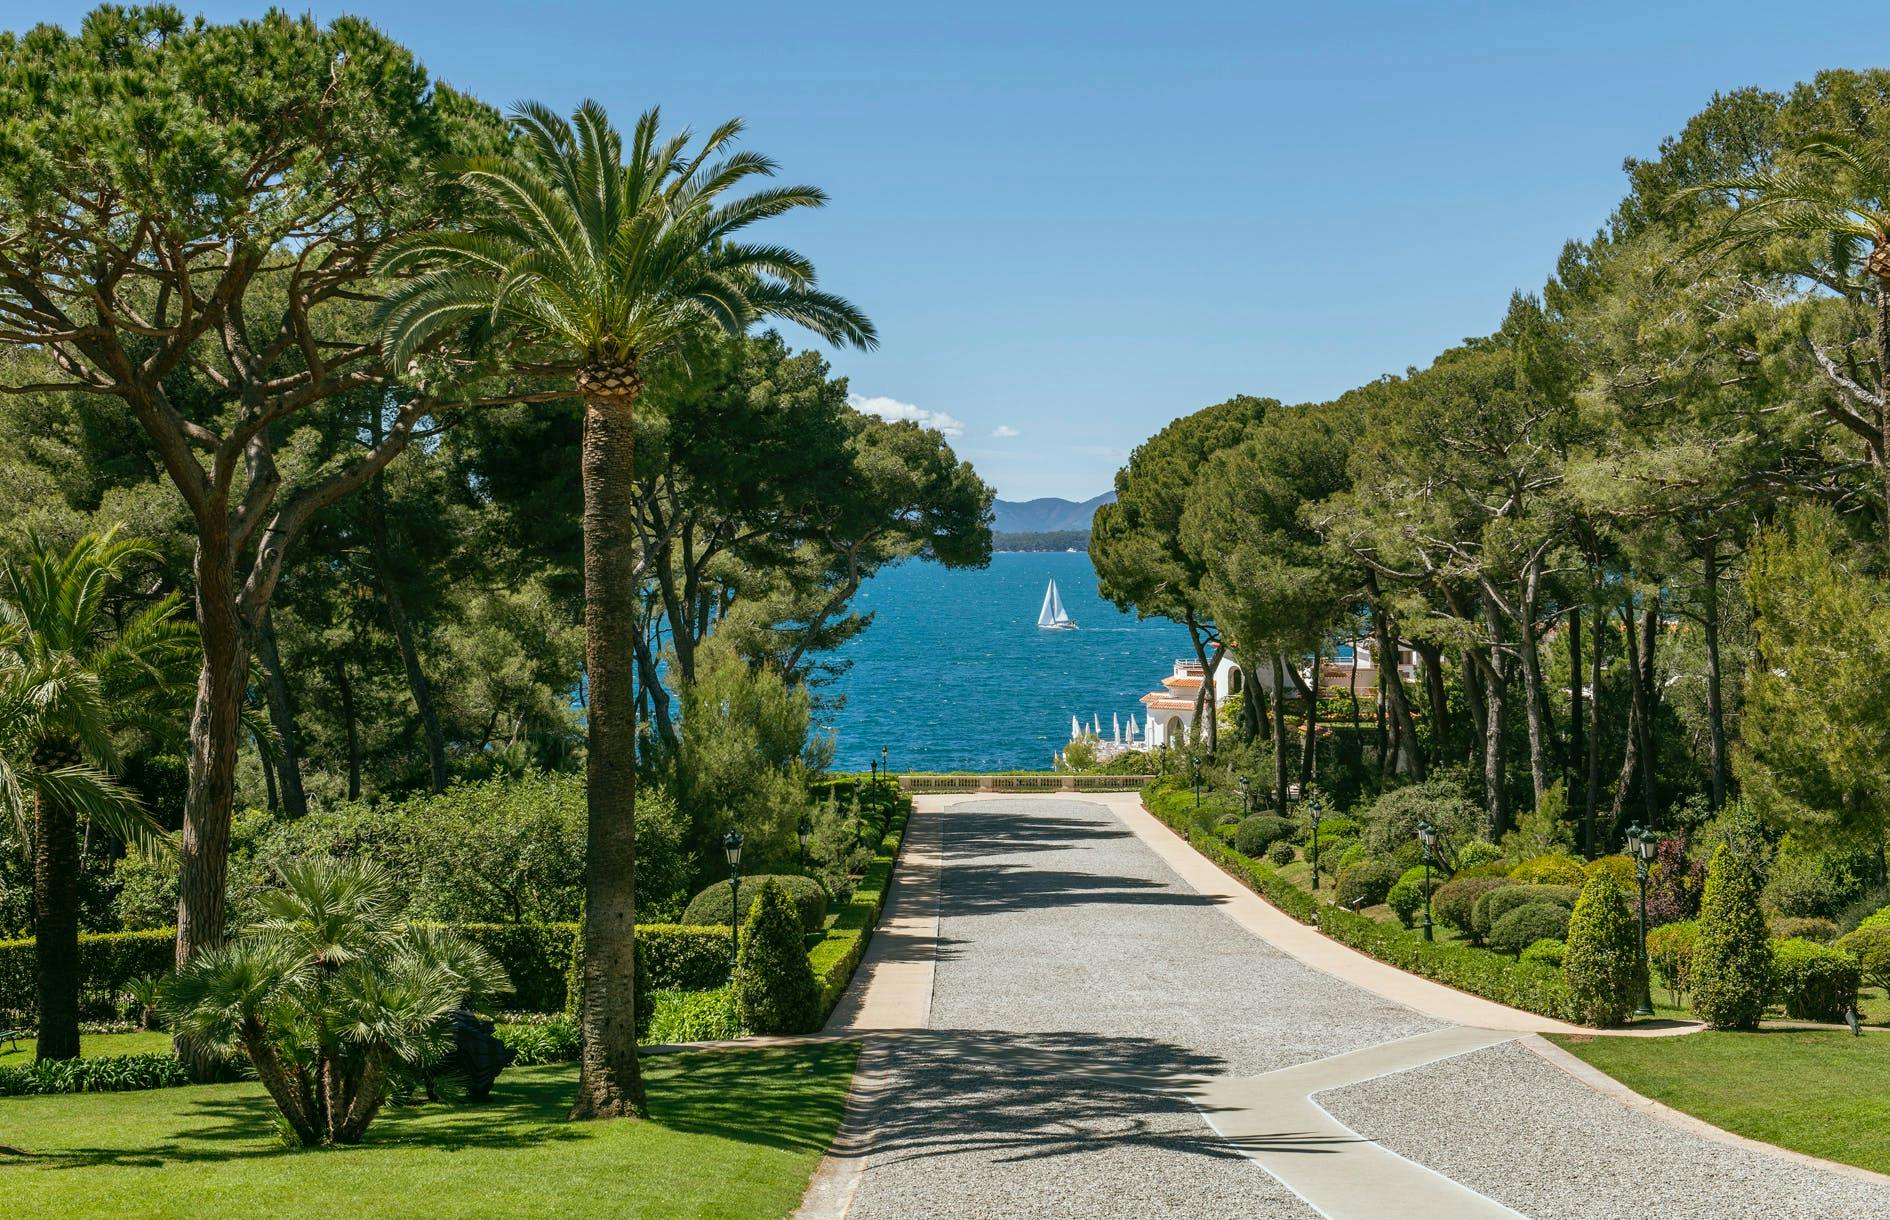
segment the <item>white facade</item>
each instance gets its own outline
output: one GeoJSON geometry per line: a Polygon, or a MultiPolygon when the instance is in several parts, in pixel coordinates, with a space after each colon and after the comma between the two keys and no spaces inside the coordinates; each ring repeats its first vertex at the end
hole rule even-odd
{"type": "MultiPolygon", "coordinates": [[[[1185,741],[1194,721],[1195,701],[1204,683],[1203,665],[1193,659],[1176,659],[1172,675],[1162,679],[1162,689],[1141,697],[1146,713],[1146,736],[1150,745],[1178,745],[1185,741]]],[[[1356,693],[1362,700],[1375,701],[1379,678],[1370,641],[1360,641],[1355,648],[1347,648],[1343,657],[1323,659],[1316,686],[1330,696],[1356,693]]],[[[1232,659],[1225,656],[1214,672],[1215,701],[1223,706],[1230,695],[1243,693],[1248,677],[1232,659]]],[[[1399,677],[1407,684],[1417,681],[1417,657],[1411,649],[1399,648],[1399,677]]],[[[1254,676],[1264,691],[1272,694],[1272,675],[1270,665],[1254,676]]],[[[1310,688],[1316,684],[1310,664],[1299,666],[1300,680],[1310,688]]]]}

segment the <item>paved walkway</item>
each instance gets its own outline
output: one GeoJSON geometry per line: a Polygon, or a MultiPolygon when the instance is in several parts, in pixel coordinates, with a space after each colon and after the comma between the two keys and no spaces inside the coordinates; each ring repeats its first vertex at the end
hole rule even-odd
{"type": "Polygon", "coordinates": [[[1769,1216],[1890,1214],[1890,1187],[1675,1129],[1593,1090],[1516,1041],[1552,1024],[1397,972],[1307,932],[1218,873],[1127,798],[922,798],[890,907],[830,1032],[867,1036],[847,1122],[801,1213],[807,1217],[1331,1217],[1769,1216]]]}

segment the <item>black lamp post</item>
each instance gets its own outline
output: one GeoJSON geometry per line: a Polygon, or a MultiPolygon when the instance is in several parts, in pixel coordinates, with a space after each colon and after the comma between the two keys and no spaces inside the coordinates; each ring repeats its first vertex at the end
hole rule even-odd
{"type": "Polygon", "coordinates": [[[1238,778],[1238,784],[1243,810],[1243,815],[1251,815],[1252,811],[1249,777],[1243,774],[1238,778]]]}
{"type": "Polygon", "coordinates": [[[806,847],[812,828],[811,820],[803,814],[796,827],[799,849],[799,870],[802,874],[806,874],[806,847]]]}
{"type": "Polygon", "coordinates": [[[869,764],[871,768],[871,782],[873,786],[877,787],[879,776],[879,765],[877,760],[871,760],[869,764]]]}
{"type": "Polygon", "coordinates": [[[888,759],[889,747],[882,745],[880,764],[880,773],[889,778],[890,774],[889,763],[888,759]]]}
{"type": "Polygon", "coordinates": [[[725,855],[730,871],[731,888],[732,962],[731,978],[733,974],[733,968],[739,954],[739,927],[741,912],[739,901],[739,869],[744,838],[740,831],[730,830],[723,840],[725,855]]]}
{"type": "Polygon", "coordinates": [[[1312,795],[1306,800],[1310,817],[1311,837],[1312,889],[1316,892],[1319,887],[1319,829],[1322,811],[1320,801],[1316,795],[1312,795]]]}
{"type": "Polygon", "coordinates": [[[1193,805],[1198,810],[1200,803],[1201,771],[1200,758],[1196,755],[1190,752],[1189,761],[1192,775],[1193,795],[1193,805]]]}
{"type": "Polygon", "coordinates": [[[1428,941],[1434,940],[1431,900],[1431,862],[1436,839],[1435,828],[1425,820],[1419,820],[1417,829],[1422,851],[1424,870],[1424,911],[1423,928],[1424,938],[1428,941]]]}
{"type": "Polygon", "coordinates": [[[1649,965],[1646,948],[1647,930],[1647,890],[1651,866],[1657,850],[1657,838],[1653,832],[1636,825],[1627,830],[1627,846],[1634,859],[1639,892],[1639,920],[1640,944],[1643,972],[1643,987],[1641,1000],[1633,1015],[1647,1017],[1654,1015],[1649,978],[1649,965]]]}

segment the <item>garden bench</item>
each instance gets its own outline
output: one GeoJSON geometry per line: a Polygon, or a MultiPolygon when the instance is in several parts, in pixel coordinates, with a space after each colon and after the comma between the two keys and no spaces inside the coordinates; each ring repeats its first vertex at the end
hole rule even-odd
{"type": "Polygon", "coordinates": [[[19,1050],[18,1042],[21,1037],[29,1036],[30,1030],[18,1028],[0,1029],[0,1043],[10,1044],[12,1050],[19,1050]]]}

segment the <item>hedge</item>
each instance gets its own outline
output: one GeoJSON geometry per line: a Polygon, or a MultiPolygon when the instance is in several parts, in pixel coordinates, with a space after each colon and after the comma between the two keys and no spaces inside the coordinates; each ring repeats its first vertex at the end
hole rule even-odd
{"type": "Polygon", "coordinates": [[[1149,812],[1185,838],[1196,850],[1284,913],[1359,951],[1404,970],[1506,1005],[1563,1020],[1572,1020],[1572,1005],[1559,971],[1533,963],[1518,962],[1469,946],[1424,940],[1419,931],[1405,931],[1366,916],[1321,903],[1313,895],[1280,876],[1270,864],[1248,858],[1210,836],[1192,831],[1186,812],[1190,794],[1145,789],[1142,800],[1149,812]]]}
{"type": "Polygon", "coordinates": [[[126,1091],[178,1086],[190,1083],[188,1071],[180,1060],[169,1054],[148,1053],[56,1061],[42,1061],[16,1067],[0,1067],[0,1096],[35,1095],[126,1091]]]}
{"type": "MultiPolygon", "coordinates": [[[[79,937],[80,977],[80,1014],[83,1019],[112,1019],[118,1015],[119,997],[129,981],[143,976],[170,974],[175,962],[175,932],[171,928],[135,932],[84,934],[79,937]]],[[[34,939],[0,940],[0,1011],[30,1021],[38,1006],[34,939]]]]}
{"type": "MultiPolygon", "coordinates": [[[[795,909],[798,921],[805,935],[817,934],[823,925],[828,902],[828,894],[818,881],[810,877],[785,874],[758,874],[740,878],[740,897],[743,921],[747,919],[764,885],[772,881],[787,893],[795,909]]],[[[732,884],[728,878],[707,886],[691,899],[680,922],[687,925],[727,927],[731,922],[732,884]]]]}
{"type": "Polygon", "coordinates": [[[1771,984],[1772,998],[1783,1005],[1789,1018],[1835,1023],[1844,1020],[1846,1012],[1855,1006],[1861,973],[1858,961],[1845,951],[1802,938],[1774,940],[1771,984]]]}
{"type": "Polygon", "coordinates": [[[848,903],[841,908],[824,938],[809,952],[810,964],[821,988],[820,1009],[823,1019],[837,1004],[862,956],[882,908],[910,813],[910,800],[901,796],[874,856],[848,903]]]}

